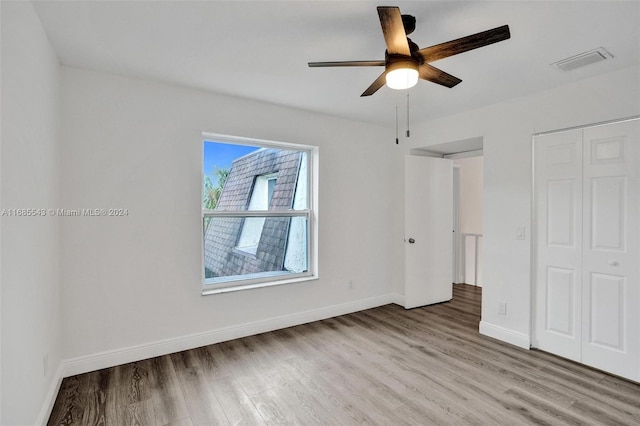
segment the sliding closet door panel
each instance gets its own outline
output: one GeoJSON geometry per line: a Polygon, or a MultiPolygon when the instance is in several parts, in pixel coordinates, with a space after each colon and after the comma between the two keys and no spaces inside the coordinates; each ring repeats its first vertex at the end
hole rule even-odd
{"type": "Polygon", "coordinates": [[[582,251],[581,207],[582,203],[582,130],[578,130],[537,137],[535,141],[535,175],[537,263],[535,274],[536,280],[534,346],[576,361],[580,360],[581,340],[580,316],[582,300],[580,290],[582,275],[581,261],[582,251]]]}
{"type": "Polygon", "coordinates": [[[584,129],[584,161],[583,166],[584,182],[583,237],[584,241],[583,264],[584,285],[583,298],[582,362],[589,365],[635,380],[640,380],[640,226],[640,189],[638,171],[639,167],[640,120],[584,129]]]}

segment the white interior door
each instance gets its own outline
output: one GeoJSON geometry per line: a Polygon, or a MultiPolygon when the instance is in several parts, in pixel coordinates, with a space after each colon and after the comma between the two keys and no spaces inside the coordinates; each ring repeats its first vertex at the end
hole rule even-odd
{"type": "Polygon", "coordinates": [[[576,361],[581,361],[581,318],[582,244],[581,209],[582,203],[582,129],[536,137],[535,145],[536,243],[536,305],[534,346],[576,361]]]}
{"type": "Polygon", "coordinates": [[[461,272],[460,258],[461,252],[461,238],[459,230],[460,222],[460,214],[459,210],[460,206],[460,166],[453,165],[453,173],[452,204],[452,232],[453,236],[452,241],[452,283],[463,283],[464,281],[461,272]]]}
{"type": "Polygon", "coordinates": [[[452,238],[453,178],[453,165],[451,160],[407,155],[405,161],[405,309],[447,301],[452,298],[452,238]]]}
{"type": "Polygon", "coordinates": [[[536,137],[535,152],[536,243],[534,346],[539,348],[636,381],[640,380],[640,180],[638,169],[640,165],[640,119],[536,137]]]}
{"type": "Polygon", "coordinates": [[[583,224],[584,245],[583,256],[583,271],[584,283],[582,299],[583,310],[582,351],[582,363],[638,381],[640,377],[640,230],[639,223],[640,213],[639,156],[640,134],[640,119],[608,125],[584,129],[584,201],[583,224]]]}

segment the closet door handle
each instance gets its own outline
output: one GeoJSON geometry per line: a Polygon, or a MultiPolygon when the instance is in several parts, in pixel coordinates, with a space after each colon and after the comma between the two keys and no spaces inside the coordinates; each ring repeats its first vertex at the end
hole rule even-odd
{"type": "Polygon", "coordinates": [[[608,263],[610,266],[618,266],[621,264],[618,261],[614,260],[609,260],[608,263]]]}

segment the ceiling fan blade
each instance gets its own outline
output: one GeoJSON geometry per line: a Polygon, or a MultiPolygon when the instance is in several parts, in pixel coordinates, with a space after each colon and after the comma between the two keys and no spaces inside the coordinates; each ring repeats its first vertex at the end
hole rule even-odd
{"type": "Polygon", "coordinates": [[[462,80],[441,70],[426,63],[419,66],[419,78],[433,82],[449,88],[453,87],[461,82],[462,80]]]}
{"type": "Polygon", "coordinates": [[[510,38],[510,33],[508,25],[499,27],[461,38],[421,49],[417,52],[422,56],[426,62],[431,62],[461,53],[505,40],[510,38]]]}
{"type": "Polygon", "coordinates": [[[387,7],[381,6],[377,8],[388,53],[410,56],[411,54],[407,40],[400,11],[398,7],[387,7]]]}
{"type": "Polygon", "coordinates": [[[385,85],[386,81],[386,71],[385,71],[362,93],[361,97],[368,96],[372,95],[373,94],[383,86],[385,85]]]}
{"type": "Polygon", "coordinates": [[[341,67],[364,66],[385,66],[385,60],[371,60],[369,61],[344,61],[322,62],[309,62],[308,65],[310,67],[341,67]]]}

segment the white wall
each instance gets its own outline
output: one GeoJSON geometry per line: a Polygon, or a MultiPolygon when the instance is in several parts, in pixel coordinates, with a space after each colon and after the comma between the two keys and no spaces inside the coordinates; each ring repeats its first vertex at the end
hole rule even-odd
{"type": "Polygon", "coordinates": [[[531,319],[530,267],[531,263],[531,137],[533,133],[603,121],[640,114],[640,68],[635,66],[526,97],[519,98],[414,126],[407,150],[415,148],[475,137],[483,137],[484,143],[484,282],[481,332],[523,346],[529,346],[531,319]],[[516,227],[526,226],[526,240],[515,240],[516,227]],[[507,302],[507,316],[497,315],[497,306],[500,301],[507,302]]]}
{"type": "Polygon", "coordinates": [[[473,233],[482,234],[483,230],[482,226],[483,210],[482,196],[483,194],[483,156],[454,159],[454,164],[460,166],[460,204],[459,223],[460,233],[473,233]]]}
{"type": "MultiPolygon", "coordinates": [[[[20,217],[2,216],[1,221],[2,297],[2,363],[1,372],[2,392],[0,425],[33,425],[47,415],[47,405],[59,385],[57,368],[60,363],[62,338],[60,303],[59,250],[59,228],[57,219],[49,217],[20,217]],[[44,375],[43,358],[47,354],[48,373],[44,375]]],[[[1,197],[2,209],[55,208],[58,204],[58,134],[59,66],[55,55],[29,2],[1,2],[2,72],[1,76],[2,118],[1,197]]]]}
{"type": "Polygon", "coordinates": [[[206,333],[269,320],[333,307],[344,308],[384,303],[393,288],[392,224],[395,210],[389,200],[393,181],[385,176],[401,174],[400,165],[391,160],[397,150],[391,130],[250,101],[146,81],[62,67],[62,111],[63,205],[67,208],[127,208],[128,217],[64,217],[62,233],[64,356],[72,361],[75,371],[115,360],[109,354],[139,352],[148,344],[149,352],[162,351],[158,342],[206,333]],[[319,146],[319,281],[206,296],[201,296],[201,203],[202,131],[319,146]],[[349,290],[348,280],[353,280],[356,288],[349,290]]]}

